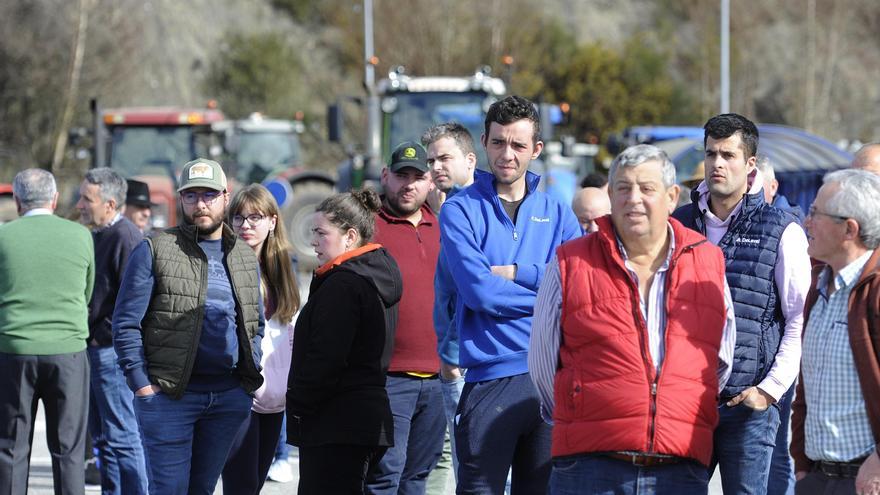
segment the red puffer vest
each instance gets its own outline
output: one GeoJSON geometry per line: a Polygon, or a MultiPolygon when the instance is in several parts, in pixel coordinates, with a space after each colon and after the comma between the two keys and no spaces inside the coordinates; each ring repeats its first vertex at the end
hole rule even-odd
{"type": "Polygon", "coordinates": [[[562,245],[557,251],[561,276],[562,300],[560,367],[555,376],[555,400],[552,456],[560,456],[596,452],[632,451],[674,455],[694,459],[705,465],[711,461],[713,430],[717,423],[718,355],[726,315],[724,299],[724,263],[721,251],[699,234],[670,219],[675,239],[675,248],[666,277],[666,302],[665,357],[658,377],[649,351],[646,324],[640,313],[638,289],[624,264],[609,217],[600,218],[600,231],[562,245]]]}

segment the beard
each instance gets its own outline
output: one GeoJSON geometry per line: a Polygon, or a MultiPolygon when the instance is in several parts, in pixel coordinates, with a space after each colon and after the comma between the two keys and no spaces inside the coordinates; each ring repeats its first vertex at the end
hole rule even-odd
{"type": "Polygon", "coordinates": [[[187,225],[196,227],[199,236],[206,236],[214,233],[222,227],[224,215],[221,214],[215,217],[209,212],[202,213],[197,212],[192,215],[183,215],[184,223],[187,225]],[[212,222],[207,227],[201,227],[195,224],[195,218],[206,217],[211,218],[212,222]]]}
{"type": "Polygon", "coordinates": [[[409,205],[403,205],[400,197],[405,193],[401,192],[394,196],[388,195],[385,196],[385,203],[387,208],[399,218],[405,218],[413,214],[419,210],[424,202],[420,203],[417,201],[409,205]]]}

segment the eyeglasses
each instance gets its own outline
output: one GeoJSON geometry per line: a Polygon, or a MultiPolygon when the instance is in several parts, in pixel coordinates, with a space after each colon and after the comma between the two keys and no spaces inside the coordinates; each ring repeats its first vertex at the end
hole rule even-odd
{"type": "Polygon", "coordinates": [[[847,220],[848,217],[830,214],[825,212],[819,211],[814,205],[809,208],[808,213],[808,217],[814,217],[820,215],[828,217],[837,220],[837,223],[847,220]]]}
{"type": "Polygon", "coordinates": [[[189,205],[197,204],[200,200],[207,205],[214,203],[223,193],[220,191],[211,191],[201,192],[185,191],[180,194],[183,203],[189,205]]]}
{"type": "Polygon", "coordinates": [[[261,214],[254,213],[246,216],[236,215],[232,216],[232,225],[235,227],[239,227],[243,225],[245,220],[247,220],[248,224],[254,227],[260,224],[264,220],[265,216],[261,214]]]}

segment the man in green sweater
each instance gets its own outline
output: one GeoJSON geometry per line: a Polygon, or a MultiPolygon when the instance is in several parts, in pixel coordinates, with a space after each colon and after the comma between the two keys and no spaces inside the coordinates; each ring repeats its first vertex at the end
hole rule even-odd
{"type": "Polygon", "coordinates": [[[46,414],[47,441],[52,460],[56,493],[85,493],[83,464],[88,405],[89,366],[86,351],[86,340],[89,334],[87,305],[92,295],[95,259],[91,234],[82,226],[54,215],[58,197],[55,181],[51,173],[40,169],[27,169],[17,174],[13,182],[13,195],[20,218],[0,227],[0,495],[25,493],[27,489],[30,453],[37,401],[42,399],[46,414]]]}

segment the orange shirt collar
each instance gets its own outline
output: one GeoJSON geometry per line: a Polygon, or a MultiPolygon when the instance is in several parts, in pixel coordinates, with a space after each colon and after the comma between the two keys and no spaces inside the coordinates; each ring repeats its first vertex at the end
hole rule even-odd
{"type": "Polygon", "coordinates": [[[369,243],[356,249],[348,251],[338,256],[319,267],[316,271],[316,275],[320,276],[324,274],[335,267],[340,265],[348,260],[368,252],[376,250],[382,247],[380,244],[373,243],[369,243]]]}

